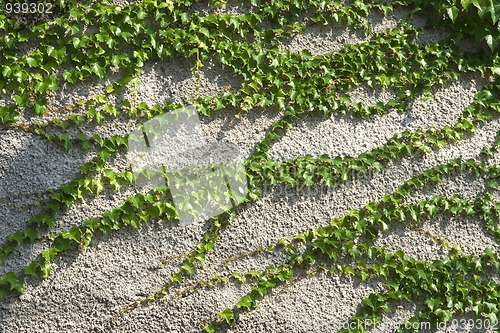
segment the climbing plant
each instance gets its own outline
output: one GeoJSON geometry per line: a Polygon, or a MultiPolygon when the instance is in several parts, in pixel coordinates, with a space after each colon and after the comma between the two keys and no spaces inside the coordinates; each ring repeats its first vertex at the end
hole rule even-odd
{"type": "MultiPolygon", "coordinates": [[[[245,162],[249,191],[242,206],[250,206],[262,197],[263,186],[325,186],[332,188],[361,174],[381,172],[390,161],[429,154],[476,132],[500,115],[500,72],[500,5],[492,0],[431,1],[415,0],[378,1],[298,0],[246,1],[248,12],[229,14],[230,1],[203,1],[206,11],[197,11],[190,0],[168,1],[147,0],[122,7],[108,2],[84,3],[58,0],[52,13],[1,12],[0,17],[0,97],[0,128],[32,133],[67,150],[80,148],[95,155],[79,168],[79,173],[67,183],[43,193],[42,212],[26,220],[26,227],[0,241],[0,262],[12,255],[24,243],[46,242],[47,248],[21,270],[0,276],[0,298],[23,292],[25,279],[46,279],[56,257],[75,250],[84,252],[97,234],[104,236],[127,227],[138,228],[154,219],[177,224],[179,217],[168,188],[160,188],[131,196],[115,207],[55,234],[51,231],[58,218],[83,199],[133,187],[137,176],[131,169],[115,171],[108,162],[128,149],[129,135],[105,137],[74,130],[86,126],[97,126],[123,116],[141,123],[184,106],[171,102],[150,106],[136,97],[141,72],[148,61],[183,59],[195,63],[191,69],[199,86],[202,66],[210,60],[230,69],[242,83],[215,96],[200,96],[199,89],[189,102],[204,116],[223,110],[237,110],[235,118],[255,109],[280,110],[280,119],[274,122],[245,162]],[[404,113],[413,100],[432,96],[436,88],[460,78],[467,73],[474,73],[490,79],[454,124],[440,128],[418,129],[394,135],[383,144],[357,156],[306,155],[279,162],[267,156],[271,146],[308,113],[327,117],[335,113],[364,119],[394,111],[404,113]],[[308,50],[292,52],[280,47],[287,38],[302,33],[313,25],[341,24],[364,33],[365,40],[326,54],[314,55],[308,50]],[[49,96],[62,87],[100,82],[112,72],[120,75],[101,92],[59,108],[51,104],[49,96]],[[391,100],[370,105],[354,102],[348,91],[360,85],[371,89],[392,88],[398,93],[391,100]],[[409,16],[392,29],[373,33],[369,17],[375,13],[387,15],[399,7],[410,7],[409,16]],[[411,15],[428,16],[427,26],[448,32],[448,37],[432,43],[422,43],[418,38],[422,31],[411,24],[411,15]],[[473,42],[473,52],[464,52],[462,43],[473,42]]],[[[424,233],[420,223],[436,216],[476,216],[496,239],[500,241],[498,190],[499,167],[493,161],[500,142],[498,132],[494,144],[483,148],[477,159],[454,159],[407,180],[397,191],[333,221],[328,225],[226,259],[226,263],[266,252],[285,251],[287,263],[261,272],[227,272],[204,280],[195,278],[198,271],[202,270],[207,253],[216,249],[218,237],[238,215],[238,208],[209,219],[210,225],[199,244],[182,256],[183,263],[158,292],[124,306],[114,317],[171,293],[182,294],[222,283],[252,284],[252,289],[231,308],[226,308],[202,325],[210,333],[234,324],[242,312],[254,310],[271,289],[320,272],[358,276],[363,281],[375,277],[385,279],[385,291],[368,295],[351,319],[381,322],[395,300],[425,299],[425,308],[399,327],[404,332],[408,323],[450,321],[454,316],[470,311],[497,324],[500,284],[483,279],[486,271],[499,272],[498,254],[488,247],[481,255],[466,255],[428,232],[448,251],[449,257],[432,263],[407,257],[403,251],[392,253],[372,242],[398,222],[424,233]],[[411,204],[404,201],[418,189],[441,181],[444,176],[466,173],[485,178],[485,192],[474,201],[456,195],[433,197],[411,204]],[[187,276],[196,283],[186,286],[187,276]]],[[[358,327],[340,331],[364,332],[366,328],[358,327]]],[[[9,1],[0,1],[4,9],[9,1]]]]}

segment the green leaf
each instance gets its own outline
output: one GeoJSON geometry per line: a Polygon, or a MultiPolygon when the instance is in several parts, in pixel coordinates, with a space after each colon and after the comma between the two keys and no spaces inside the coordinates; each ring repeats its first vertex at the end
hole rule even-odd
{"type": "Polygon", "coordinates": [[[64,238],[64,234],[63,236],[59,236],[54,240],[53,244],[53,248],[54,248],[56,252],[55,253],[64,251],[70,248],[71,246],[72,245],[70,240],[66,238],[64,238]]]}
{"type": "Polygon", "coordinates": [[[237,271],[236,271],[232,273],[232,276],[241,283],[244,284],[246,281],[245,277],[241,275],[241,273],[237,271]]]}
{"type": "Polygon", "coordinates": [[[48,45],[46,51],[46,53],[48,56],[52,56],[54,51],[55,51],[55,49],[52,45],[48,45]]]}
{"type": "Polygon", "coordinates": [[[6,78],[10,77],[13,71],[12,71],[11,67],[7,66],[1,66],[3,67],[2,70],[2,75],[6,78]]]}
{"type": "Polygon", "coordinates": [[[244,295],[237,304],[238,307],[242,308],[244,307],[248,309],[249,311],[252,307],[253,301],[251,296],[247,295],[244,295]]]}
{"type": "Polygon", "coordinates": [[[141,7],[137,13],[136,12],[137,17],[139,20],[143,20],[147,15],[147,13],[142,10],[142,9],[141,7]]]}
{"type": "Polygon", "coordinates": [[[30,56],[26,57],[26,61],[28,65],[32,67],[36,67],[38,64],[38,62],[32,57],[28,57],[30,56]]]}
{"type": "Polygon", "coordinates": [[[91,72],[92,72],[98,76],[101,80],[104,77],[105,73],[104,69],[98,64],[97,63],[93,63],[90,68],[91,72]]]}
{"type": "Polygon", "coordinates": [[[34,277],[38,277],[37,272],[37,268],[39,267],[39,263],[37,262],[31,262],[31,263],[25,266],[23,270],[26,275],[30,275],[34,277]]]}
{"type": "Polygon", "coordinates": [[[6,287],[0,287],[0,300],[2,300],[9,295],[9,289],[6,287]]]}
{"type": "Polygon", "coordinates": [[[461,3],[464,8],[465,11],[468,7],[469,7],[472,2],[472,0],[461,0],[461,3]]]}
{"type": "Polygon", "coordinates": [[[231,309],[227,308],[222,312],[218,314],[229,324],[232,324],[235,320],[234,312],[231,309]]]}
{"type": "Polygon", "coordinates": [[[71,147],[71,140],[68,134],[64,133],[62,135],[61,133],[58,137],[66,151],[69,151],[71,147]]]}
{"type": "Polygon", "coordinates": [[[41,274],[42,272],[41,276],[44,280],[45,279],[49,276],[50,276],[51,272],[52,271],[51,266],[49,262],[44,262],[43,266],[40,266],[41,274]]]}
{"type": "Polygon", "coordinates": [[[36,101],[35,106],[35,113],[40,116],[44,114],[46,112],[47,106],[47,101],[45,100],[40,100],[40,99],[36,101]]]}
{"type": "Polygon", "coordinates": [[[217,328],[216,324],[212,324],[210,325],[206,325],[204,328],[205,332],[208,333],[215,333],[217,328]]]}
{"type": "Polygon", "coordinates": [[[36,229],[30,228],[26,228],[24,231],[24,234],[25,238],[28,238],[32,244],[39,236],[39,235],[36,229]]]}
{"type": "Polygon", "coordinates": [[[81,43],[81,42],[80,38],[76,37],[73,37],[72,42],[73,47],[76,49],[78,49],[80,47],[81,43]]]}
{"type": "Polygon", "coordinates": [[[70,9],[70,17],[75,18],[73,19],[77,20],[81,17],[85,15],[85,12],[81,9],[77,7],[70,9]]]}
{"type": "Polygon", "coordinates": [[[55,221],[55,217],[43,214],[40,214],[36,215],[28,221],[36,223],[39,227],[41,226],[45,226],[49,228],[50,228],[54,225],[55,221]]]}
{"type": "Polygon", "coordinates": [[[437,206],[435,205],[430,204],[426,204],[425,206],[427,210],[428,210],[431,217],[435,215],[437,211],[437,206]]]}
{"type": "Polygon", "coordinates": [[[193,266],[190,264],[186,264],[180,268],[188,272],[190,276],[191,274],[192,276],[193,270],[193,266]]]}
{"type": "Polygon", "coordinates": [[[47,250],[42,252],[42,256],[47,262],[51,262],[58,251],[54,248],[52,247],[47,250]]]}
{"type": "Polygon", "coordinates": [[[132,204],[135,208],[139,208],[141,204],[141,200],[137,197],[133,197],[127,200],[131,203],[132,203],[132,204]]]}
{"type": "Polygon", "coordinates": [[[21,96],[17,95],[13,95],[15,96],[12,96],[14,100],[17,105],[22,105],[24,104],[24,100],[21,96]]]}
{"type": "Polygon", "coordinates": [[[67,81],[68,82],[73,83],[77,82],[76,81],[73,76],[72,71],[65,70],[63,73],[63,79],[67,81]]]}
{"type": "Polygon", "coordinates": [[[21,293],[24,291],[23,287],[24,281],[13,272],[9,272],[0,278],[0,284],[2,284],[6,285],[10,287],[10,290],[15,290],[21,293]]]}
{"type": "Polygon", "coordinates": [[[98,195],[104,190],[104,186],[102,181],[99,179],[94,179],[93,182],[93,184],[95,188],[95,194],[98,195]]]}
{"type": "Polygon", "coordinates": [[[75,227],[70,228],[69,232],[67,233],[67,237],[77,243],[78,243],[81,241],[82,235],[82,230],[79,228],[75,226],[75,227]]]}
{"type": "Polygon", "coordinates": [[[22,231],[18,231],[14,233],[9,235],[7,238],[9,241],[14,241],[19,245],[21,244],[25,237],[23,232],[22,231]]]}
{"type": "Polygon", "coordinates": [[[111,36],[106,39],[106,45],[111,49],[115,49],[115,47],[117,43],[111,36]]]}
{"type": "Polygon", "coordinates": [[[17,121],[18,118],[20,114],[18,113],[20,112],[14,111],[10,108],[12,107],[2,106],[0,106],[0,119],[2,123],[6,124],[8,123],[17,121]]]}
{"type": "Polygon", "coordinates": [[[215,246],[214,242],[207,242],[204,247],[206,251],[212,251],[215,247],[215,246]]]}
{"type": "Polygon", "coordinates": [[[283,109],[281,110],[285,109],[285,98],[283,97],[277,97],[277,103],[280,109],[283,109]]]}
{"type": "Polygon", "coordinates": [[[492,51],[494,51],[495,45],[495,43],[492,35],[487,35],[485,36],[484,37],[484,38],[487,44],[492,51]]]}
{"type": "Polygon", "coordinates": [[[98,124],[100,124],[104,121],[105,117],[102,113],[103,112],[96,112],[95,115],[95,119],[98,124]]]}
{"type": "Polygon", "coordinates": [[[448,15],[452,21],[454,24],[456,19],[456,18],[458,14],[458,8],[454,6],[447,8],[446,11],[448,15]]]}
{"type": "Polygon", "coordinates": [[[159,217],[161,212],[160,211],[159,207],[155,206],[152,206],[152,207],[148,209],[148,212],[151,217],[151,218],[155,219],[159,217]]]}

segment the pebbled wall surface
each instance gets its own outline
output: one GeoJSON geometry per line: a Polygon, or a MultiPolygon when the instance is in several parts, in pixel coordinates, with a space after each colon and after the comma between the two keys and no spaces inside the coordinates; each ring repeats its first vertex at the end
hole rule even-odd
{"type": "MultiPolygon", "coordinates": [[[[0,302],[0,332],[200,332],[204,321],[233,304],[251,288],[247,285],[233,285],[200,290],[181,298],[170,295],[151,305],[140,307],[112,321],[112,316],[121,308],[138,298],[158,291],[180,265],[180,259],[159,266],[160,260],[186,253],[200,240],[208,225],[202,222],[183,227],[154,221],[138,230],[123,229],[106,237],[96,237],[84,254],[68,253],[56,259],[51,277],[43,281],[28,280],[24,294],[0,302]]],[[[281,238],[291,239],[296,233],[328,224],[330,220],[389,194],[406,180],[428,168],[458,157],[477,157],[482,147],[491,144],[500,128],[500,122],[493,121],[474,134],[422,158],[409,158],[389,163],[381,172],[340,185],[328,191],[313,186],[310,191],[286,190],[278,186],[268,190],[260,201],[241,210],[232,224],[222,232],[215,251],[207,257],[205,268],[197,273],[198,278],[203,279],[235,270],[263,270],[266,266],[284,264],[285,256],[264,254],[224,264],[226,258],[276,242],[281,238]]],[[[283,160],[306,154],[356,155],[385,143],[392,135],[417,128],[442,127],[453,123],[488,79],[469,75],[436,90],[433,100],[415,100],[404,114],[392,113],[363,120],[333,114],[327,118],[315,115],[306,115],[271,148],[270,157],[283,160]]],[[[258,309],[242,315],[229,332],[335,332],[338,324],[347,320],[354,314],[362,299],[374,291],[381,290],[381,281],[370,280],[362,283],[355,278],[320,274],[298,281],[287,288],[279,287],[264,299],[258,309]]],[[[0,236],[3,240],[9,234],[23,228],[29,218],[41,210],[36,204],[48,189],[56,188],[73,178],[81,165],[93,155],[75,148],[68,152],[33,135],[13,130],[0,130],[0,236]]],[[[189,70],[194,64],[187,61],[172,61],[163,63],[146,62],[136,97],[150,106],[167,101],[186,103],[196,94],[196,78],[189,70]]],[[[201,118],[202,128],[208,140],[224,140],[238,145],[244,155],[248,156],[273,122],[279,119],[281,113],[271,109],[252,111],[235,120],[235,110],[228,110],[201,118]]],[[[459,245],[464,253],[480,253],[487,245],[498,251],[499,246],[476,220],[444,220],[438,217],[425,222],[425,228],[445,238],[450,245],[459,245]]],[[[287,41],[282,47],[294,52],[307,48],[314,54],[334,52],[347,43],[356,43],[370,37],[340,26],[333,25],[319,28],[311,28],[287,41]]],[[[431,260],[446,257],[446,251],[424,234],[398,224],[376,242],[393,251],[401,249],[409,256],[419,259],[431,260]]],[[[115,194],[106,192],[76,205],[56,221],[54,232],[61,231],[114,207],[134,193],[134,189],[127,189],[115,194]]],[[[416,193],[410,200],[417,200],[436,194],[458,193],[469,198],[477,197],[484,189],[484,182],[467,175],[446,178],[442,184],[416,193]]],[[[213,63],[208,63],[202,68],[201,95],[214,95],[241,84],[241,80],[232,76],[231,72],[213,63]]],[[[61,105],[102,91],[112,76],[103,81],[62,88],[51,96],[52,105],[61,105]]],[[[0,274],[17,270],[37,256],[47,244],[25,245],[0,265],[0,274]]],[[[108,136],[129,133],[137,124],[129,119],[118,119],[96,127],[81,128],[85,132],[108,136]]],[[[351,91],[352,100],[370,104],[387,100],[397,92],[389,90],[374,91],[364,86],[351,91]]],[[[387,317],[388,322],[398,323],[411,316],[421,305],[400,303],[387,317]]],[[[374,31],[395,27],[408,11],[402,10],[384,18],[373,16],[374,31]]],[[[108,167],[124,171],[128,166],[125,156],[118,156],[108,162],[108,167]]],[[[422,43],[438,40],[446,35],[442,32],[429,30],[422,33],[422,43]]],[[[417,27],[426,21],[424,17],[414,18],[417,27]]],[[[246,10],[238,7],[228,10],[236,12],[246,10]]],[[[499,164],[500,156],[490,162],[499,164]]],[[[35,119],[22,119],[28,124],[35,119]]]]}

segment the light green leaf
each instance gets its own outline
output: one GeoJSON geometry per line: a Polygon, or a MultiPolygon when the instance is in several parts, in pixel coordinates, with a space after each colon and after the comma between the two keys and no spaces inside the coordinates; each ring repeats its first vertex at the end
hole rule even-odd
{"type": "Polygon", "coordinates": [[[36,60],[32,57],[27,57],[26,60],[27,64],[32,67],[36,67],[38,64],[36,60]]]}
{"type": "Polygon", "coordinates": [[[234,313],[231,309],[227,308],[222,312],[218,314],[229,324],[231,324],[235,319],[234,313]]]}
{"type": "Polygon", "coordinates": [[[447,8],[446,11],[448,15],[452,21],[454,24],[456,19],[456,18],[458,14],[458,8],[454,6],[447,8]]]}
{"type": "Polygon", "coordinates": [[[492,35],[487,35],[485,36],[484,37],[484,38],[487,44],[492,51],[493,51],[495,47],[494,43],[494,39],[493,39],[492,35]]]}
{"type": "Polygon", "coordinates": [[[71,140],[68,134],[64,133],[58,136],[58,137],[66,151],[69,151],[71,147],[71,140]]]}
{"type": "Polygon", "coordinates": [[[3,66],[2,73],[3,76],[7,78],[10,77],[13,71],[12,71],[11,67],[7,66],[3,66]]]}
{"type": "Polygon", "coordinates": [[[102,79],[103,78],[105,73],[103,68],[96,63],[93,63],[90,68],[92,72],[98,76],[98,77],[102,79]]]}
{"type": "Polygon", "coordinates": [[[77,7],[70,9],[70,17],[75,18],[73,19],[77,20],[86,13],[81,9],[77,7]]]}

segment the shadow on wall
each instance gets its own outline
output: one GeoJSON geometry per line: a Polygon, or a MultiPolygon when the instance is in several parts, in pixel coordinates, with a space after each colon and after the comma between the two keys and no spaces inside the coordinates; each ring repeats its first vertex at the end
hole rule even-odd
{"type": "Polygon", "coordinates": [[[225,89],[234,88],[240,86],[242,82],[241,78],[235,76],[229,68],[224,68],[212,59],[210,59],[199,69],[200,73],[200,77],[199,88],[197,81],[197,75],[190,70],[196,63],[191,60],[183,60],[147,62],[140,78],[140,85],[137,90],[138,92],[138,100],[146,102],[151,107],[157,104],[163,105],[166,102],[171,102],[183,104],[189,104],[191,98],[198,96],[215,96],[221,93],[225,89]]]}
{"type": "Polygon", "coordinates": [[[43,140],[36,135],[12,131],[5,131],[0,133],[0,179],[0,212],[2,212],[0,220],[0,236],[3,240],[8,234],[24,228],[27,220],[32,216],[26,216],[28,212],[35,211],[34,200],[25,198],[37,198],[37,193],[56,188],[72,179],[78,172],[78,167],[90,159],[90,155],[79,149],[72,148],[68,153],[61,147],[43,140]],[[11,208],[17,204],[28,205],[24,208],[11,208]]]}

